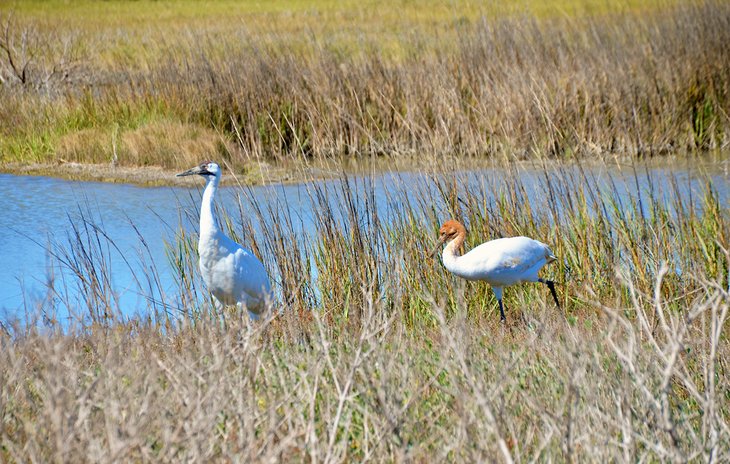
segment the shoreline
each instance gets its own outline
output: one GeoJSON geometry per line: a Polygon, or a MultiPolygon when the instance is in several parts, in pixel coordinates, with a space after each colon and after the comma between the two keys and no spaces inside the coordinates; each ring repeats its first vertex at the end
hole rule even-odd
{"type": "MultiPolygon", "coordinates": [[[[334,161],[328,163],[313,161],[308,163],[293,161],[284,163],[252,162],[245,172],[232,172],[225,164],[223,179],[243,185],[293,184],[333,178],[345,173],[356,174],[414,171],[426,172],[489,169],[517,166],[525,168],[537,168],[545,165],[546,159],[469,158],[447,155],[440,159],[419,159],[412,156],[371,159],[357,159],[334,161]]],[[[14,163],[0,163],[0,173],[21,176],[43,176],[73,181],[127,184],[142,187],[163,187],[167,186],[194,187],[200,183],[193,177],[176,178],[176,174],[188,168],[168,169],[157,166],[112,166],[108,164],[76,163],[14,163]]],[[[671,155],[647,159],[638,159],[622,157],[599,157],[595,159],[550,159],[546,162],[554,167],[571,165],[578,166],[610,166],[619,170],[640,167],[677,167],[683,164],[685,168],[720,173],[726,177],[730,177],[730,152],[721,152],[702,156],[671,155]]]]}
{"type": "MultiPolygon", "coordinates": [[[[193,187],[199,184],[194,177],[176,177],[177,173],[181,172],[185,169],[174,170],[163,168],[159,166],[113,166],[106,164],[91,164],[70,162],[68,163],[12,163],[0,164],[0,173],[22,176],[42,176],[82,182],[93,182],[130,184],[140,187],[162,187],[166,186],[193,187]]],[[[302,167],[294,169],[262,163],[257,163],[256,167],[248,172],[231,174],[229,169],[223,178],[233,179],[248,185],[263,185],[273,183],[291,183],[302,182],[319,177],[326,177],[323,172],[319,176],[314,172],[308,172],[308,178],[304,175],[302,167]]]]}

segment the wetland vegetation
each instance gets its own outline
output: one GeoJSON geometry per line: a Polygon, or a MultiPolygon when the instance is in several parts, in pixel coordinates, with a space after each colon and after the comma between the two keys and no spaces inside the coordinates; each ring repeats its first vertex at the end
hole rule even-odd
{"type": "Polygon", "coordinates": [[[376,156],[422,158],[449,155],[502,159],[649,156],[714,150],[727,147],[730,103],[730,8],[726,2],[600,2],[596,1],[518,2],[511,6],[430,0],[426,3],[403,1],[395,10],[379,3],[284,1],[268,7],[253,3],[217,2],[209,7],[193,1],[128,3],[10,2],[0,8],[3,31],[0,58],[0,120],[0,161],[7,170],[34,163],[91,163],[129,167],[152,166],[179,170],[210,157],[226,161],[233,170],[254,180],[261,163],[359,158],[376,156]]]}
{"type": "Polygon", "coordinates": [[[72,3],[28,2],[2,8],[6,42],[24,28],[35,28],[38,48],[25,75],[3,67],[0,154],[4,165],[70,162],[185,169],[205,158],[220,158],[239,178],[240,208],[220,212],[225,231],[262,258],[278,294],[272,317],[251,326],[242,312],[214,309],[197,273],[196,234],[184,224],[196,209],[178,204],[182,222],[167,244],[168,263],[149,263],[135,277],[148,296],[136,316],[126,313],[115,296],[110,255],[118,252],[101,225],[89,218],[68,222],[69,234],[52,249],[52,258],[69,276],[48,280],[48,298],[39,301],[29,320],[3,321],[0,339],[0,455],[2,461],[435,461],[460,462],[727,461],[730,455],[727,316],[730,308],[730,217],[726,174],[705,173],[697,161],[711,152],[716,166],[727,165],[730,7],[726,2],[516,2],[514,8],[433,2],[433,9],[402,1],[398,11],[321,0],[315,3],[217,4],[202,9],[197,2],[72,3]],[[559,258],[544,274],[557,282],[563,311],[558,311],[543,286],[525,284],[506,292],[507,324],[500,324],[494,297],[486,284],[461,282],[429,256],[440,222],[454,216],[468,225],[467,249],[492,237],[526,235],[547,243],[559,258]],[[374,156],[405,162],[416,158],[424,175],[416,182],[392,175],[382,197],[373,186],[376,175],[339,175],[324,183],[300,174],[307,183],[298,198],[312,217],[256,196],[248,183],[267,164],[319,162],[333,166],[374,156]],[[595,174],[585,164],[608,161],[633,165],[634,188],[595,174]],[[684,161],[687,171],[653,171],[639,159],[668,155],[684,161]],[[178,286],[172,293],[160,291],[158,265],[174,268],[178,286]],[[496,173],[463,169],[486,157],[504,168],[496,173]],[[59,307],[73,307],[72,319],[59,319],[59,307]]]}
{"type": "Polygon", "coordinates": [[[639,190],[621,191],[609,177],[600,180],[573,166],[536,173],[546,179],[535,187],[521,168],[497,177],[455,171],[415,184],[394,179],[385,198],[376,201],[371,178],[351,178],[308,184],[303,200],[313,215],[314,227],[300,227],[305,218],[275,202],[264,204],[243,187],[240,211],[229,210],[222,222],[228,233],[262,257],[278,294],[274,316],[250,328],[244,312],[214,310],[197,274],[196,236],[182,228],[168,248],[170,262],[178,269],[178,291],[160,292],[157,271],[152,265],[136,276],[150,297],[138,316],[126,316],[113,290],[109,254],[116,251],[94,223],[68,224],[74,231],[66,245],[54,249],[73,277],[53,282],[36,323],[10,325],[2,338],[2,449],[4,460],[48,459],[139,460],[292,460],[301,461],[398,460],[474,461],[487,460],[723,460],[730,454],[728,425],[727,317],[730,310],[727,189],[706,178],[687,192],[682,173],[653,178],[639,190]],[[544,275],[557,281],[563,311],[558,311],[543,286],[525,284],[510,290],[506,297],[508,324],[500,325],[494,297],[486,285],[458,280],[426,253],[435,242],[438,223],[449,214],[469,224],[468,249],[488,237],[525,234],[548,242],[560,259],[544,275]],[[69,284],[81,295],[71,322],[60,320],[56,307],[68,293],[69,284]]]}

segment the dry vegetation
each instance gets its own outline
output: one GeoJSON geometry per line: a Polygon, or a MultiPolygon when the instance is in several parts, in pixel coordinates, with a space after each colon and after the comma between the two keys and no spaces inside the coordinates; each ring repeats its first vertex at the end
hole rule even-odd
{"type": "Polygon", "coordinates": [[[231,3],[150,3],[143,13],[124,2],[24,3],[0,7],[0,163],[72,161],[187,168],[203,157],[215,157],[239,172],[253,160],[338,160],[374,155],[422,157],[436,174],[419,179],[393,175],[382,197],[368,177],[309,184],[303,197],[262,201],[250,187],[241,187],[240,211],[222,215],[228,233],[259,255],[274,279],[277,295],[271,318],[251,325],[241,312],[212,310],[196,269],[196,238],[183,227],[167,247],[179,289],[166,293],[140,239],[143,272],[136,275],[146,306],[123,308],[113,285],[111,255],[121,253],[92,218],[69,223],[67,242],[59,232],[50,251],[57,274],[49,271],[48,295],[24,321],[4,321],[0,329],[0,461],[5,462],[299,462],[303,461],[530,462],[730,461],[730,387],[727,321],[730,304],[730,225],[726,187],[707,180],[688,194],[688,180],[654,170],[649,183],[628,192],[582,168],[583,157],[610,155],[642,156],[727,149],[730,124],[730,6],[725,2],[651,2],[652,8],[608,8],[608,2],[577,2],[586,8],[541,8],[497,12],[465,3],[446,11],[405,2],[390,11],[321,0],[316,8],[293,1],[230,15],[231,3]],[[530,235],[549,244],[561,260],[545,271],[558,282],[563,312],[557,312],[543,286],[525,285],[506,291],[507,325],[500,325],[490,288],[456,279],[423,253],[433,245],[438,224],[450,215],[468,224],[467,247],[496,236],[530,235]],[[455,170],[469,157],[541,158],[542,168],[471,174],[434,168],[447,153],[455,170]],[[305,201],[312,218],[289,206],[305,201]]]}
{"type": "Polygon", "coordinates": [[[89,328],[67,335],[34,332],[2,345],[2,455],[5,462],[234,461],[311,461],[350,462],[354,460],[475,461],[556,461],[581,462],[689,461],[724,462],[729,458],[727,347],[726,330],[728,292],[714,282],[707,282],[698,298],[682,312],[667,311],[670,302],[659,295],[631,308],[600,308],[600,329],[576,328],[547,311],[529,327],[522,326],[510,332],[464,319],[462,314],[431,329],[404,327],[399,317],[377,302],[362,308],[361,325],[339,335],[314,312],[315,321],[303,324],[292,312],[250,331],[240,318],[229,318],[224,328],[217,319],[204,319],[170,330],[138,323],[89,328]],[[310,337],[298,340],[288,334],[304,330],[310,337]]]}
{"type": "Polygon", "coordinates": [[[436,1],[430,10],[405,2],[399,16],[383,9],[326,3],[313,7],[295,3],[262,11],[253,5],[235,7],[224,3],[207,12],[196,3],[184,2],[172,9],[163,2],[138,9],[122,2],[108,4],[110,14],[90,3],[67,7],[32,2],[0,11],[5,32],[0,43],[8,52],[0,57],[0,120],[0,161],[25,163],[57,161],[114,162],[121,166],[155,165],[182,169],[203,150],[213,150],[239,171],[252,160],[314,159],[377,155],[440,156],[444,154],[516,157],[552,156],[561,157],[610,155],[640,156],[713,150],[727,148],[730,104],[730,6],[724,1],[677,3],[651,2],[643,9],[629,2],[610,8],[603,2],[526,3],[512,11],[460,2],[448,8],[436,1]]]}
{"type": "Polygon", "coordinates": [[[0,352],[0,451],[3,461],[329,461],[595,461],[725,461],[730,458],[728,343],[730,217],[711,181],[687,196],[683,179],[656,171],[640,192],[624,193],[611,178],[598,179],[574,165],[556,169],[470,174],[447,173],[415,183],[394,177],[384,197],[377,197],[371,179],[348,179],[307,186],[306,196],[319,228],[302,227],[306,220],[274,200],[263,204],[251,189],[242,189],[240,221],[230,216],[223,221],[231,233],[261,256],[275,280],[279,300],[275,317],[250,326],[241,312],[212,313],[196,269],[195,236],[182,231],[168,250],[179,277],[178,294],[163,294],[154,266],[138,276],[141,292],[150,297],[141,317],[125,317],[111,285],[109,255],[115,251],[91,220],[71,223],[71,240],[54,245],[54,258],[76,277],[49,282],[49,300],[40,303],[38,324],[8,326],[0,352]],[[448,214],[469,223],[469,248],[487,236],[525,234],[546,240],[561,259],[546,274],[558,281],[564,313],[557,312],[543,286],[524,285],[506,292],[508,326],[500,326],[495,301],[487,286],[456,280],[424,252],[433,244],[438,223],[448,214]],[[64,303],[76,309],[74,323],[58,322],[64,303]]]}

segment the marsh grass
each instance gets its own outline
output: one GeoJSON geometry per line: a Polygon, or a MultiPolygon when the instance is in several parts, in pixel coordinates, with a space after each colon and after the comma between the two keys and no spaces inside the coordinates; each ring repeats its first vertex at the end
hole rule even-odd
{"type": "Polygon", "coordinates": [[[413,460],[420,461],[725,461],[730,453],[727,317],[730,305],[728,264],[730,222],[717,187],[708,179],[692,186],[676,174],[645,170],[649,181],[639,180],[641,167],[626,181],[574,165],[544,165],[488,173],[440,172],[415,178],[392,175],[383,195],[377,194],[373,177],[348,177],[307,185],[299,199],[283,196],[264,202],[251,187],[240,188],[239,211],[220,212],[223,227],[262,258],[275,283],[277,298],[272,317],[251,326],[243,312],[214,310],[196,272],[196,236],[181,228],[167,250],[179,277],[179,292],[160,297],[150,268],[136,278],[151,289],[146,313],[125,318],[106,285],[113,246],[104,240],[103,228],[82,222],[55,251],[71,267],[87,304],[70,323],[15,324],[0,337],[1,452],[4,461],[92,460],[101,462],[206,460],[291,461],[413,460]],[[508,324],[500,325],[493,296],[486,285],[457,280],[425,253],[434,242],[438,224],[451,215],[468,225],[467,249],[487,238],[523,234],[545,240],[561,259],[544,272],[557,281],[563,311],[557,310],[543,287],[526,284],[506,290],[508,324]]]}
{"type": "Polygon", "coordinates": [[[73,16],[43,16],[33,9],[1,18],[11,25],[8,40],[21,50],[24,30],[32,31],[29,54],[38,62],[25,82],[13,77],[8,64],[3,63],[0,116],[4,122],[0,150],[3,162],[71,161],[116,163],[121,166],[156,165],[185,169],[201,150],[211,150],[241,173],[252,160],[321,159],[387,155],[440,158],[445,153],[509,158],[627,156],[650,156],[722,149],[728,143],[730,11],[726,2],[709,1],[612,9],[556,7],[551,15],[520,14],[456,7],[442,18],[418,15],[409,4],[396,19],[361,11],[351,16],[336,7],[297,13],[309,31],[276,26],[278,21],[298,22],[285,14],[242,16],[247,22],[202,20],[197,28],[187,27],[185,14],[175,28],[154,5],[146,17],[123,20],[120,27],[81,21],[73,16]],[[46,78],[57,67],[66,71],[57,78],[46,78]],[[65,48],[43,44],[69,43],[65,48]]]}

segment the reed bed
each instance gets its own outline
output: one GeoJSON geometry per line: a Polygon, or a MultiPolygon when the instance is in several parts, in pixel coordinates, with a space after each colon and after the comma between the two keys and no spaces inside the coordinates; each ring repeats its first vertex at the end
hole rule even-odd
{"type": "MultiPolygon", "coordinates": [[[[16,52],[15,62],[29,62],[26,72],[9,64],[10,53],[0,57],[0,117],[3,121],[0,155],[2,163],[55,161],[183,168],[215,153],[240,172],[252,168],[251,161],[332,159],[386,155],[426,159],[452,153],[461,156],[518,158],[551,157],[650,156],[724,149],[728,147],[730,8],[725,1],[657,5],[649,11],[633,8],[577,13],[566,10],[535,16],[455,8],[440,21],[430,16],[423,20],[407,6],[400,21],[378,15],[333,16],[300,13],[301,24],[280,26],[282,14],[257,16],[241,24],[226,18],[217,29],[210,20],[169,28],[163,19],[157,28],[154,17],[129,19],[114,27],[70,19],[2,14],[8,32],[2,40],[16,52]],[[378,21],[393,27],[386,32],[378,21]]],[[[123,19],[130,13],[117,4],[123,19]]]]}
{"type": "MultiPolygon", "coordinates": [[[[647,169],[634,171],[636,186],[576,165],[549,165],[494,172],[436,172],[416,178],[388,175],[385,191],[375,188],[381,178],[347,176],[324,183],[308,184],[302,197],[262,200],[251,187],[240,188],[240,211],[221,215],[222,226],[261,257],[276,283],[277,299],[271,317],[252,325],[243,312],[214,310],[196,272],[196,237],[184,224],[167,248],[180,285],[177,294],[160,294],[154,267],[137,276],[142,288],[151,288],[148,307],[135,317],[108,296],[108,257],[115,249],[89,217],[53,249],[76,278],[65,281],[86,290],[72,322],[51,318],[6,326],[0,353],[0,452],[4,461],[330,461],[623,461],[727,461],[730,451],[727,319],[730,304],[730,218],[722,200],[729,193],[706,177],[691,186],[684,177],[647,169]],[[506,291],[507,325],[500,325],[495,301],[486,285],[456,280],[425,252],[434,242],[438,224],[451,215],[468,224],[468,248],[487,238],[524,234],[548,242],[561,260],[544,271],[558,283],[563,311],[557,311],[543,286],[525,284],[506,291]]],[[[49,282],[51,298],[39,304],[42,315],[57,314],[63,283],[49,282]]]]}

